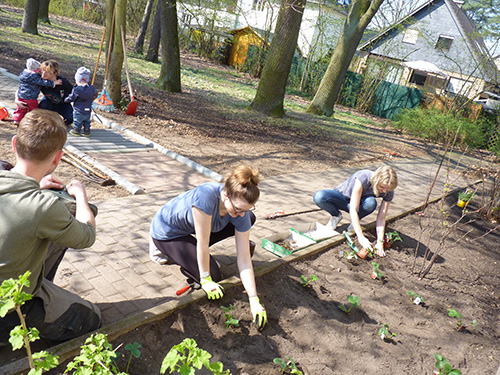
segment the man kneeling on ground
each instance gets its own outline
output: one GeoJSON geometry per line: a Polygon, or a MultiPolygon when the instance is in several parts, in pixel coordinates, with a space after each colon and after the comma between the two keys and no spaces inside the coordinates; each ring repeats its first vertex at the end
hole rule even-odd
{"type": "MultiPolygon", "coordinates": [[[[11,170],[0,170],[0,283],[9,278],[16,279],[27,271],[31,271],[30,287],[23,291],[33,295],[33,299],[26,302],[22,307],[28,326],[39,329],[41,338],[58,341],[65,341],[95,330],[101,326],[101,314],[97,306],[53,284],[56,271],[68,247],[79,249],[91,246],[96,238],[95,219],[89,205],[84,187],[79,181],[72,181],[66,186],[68,193],[76,199],[76,216],[71,215],[63,202],[54,195],[40,189],[63,188],[62,183],[50,175],[57,167],[63,154],[62,150],[67,137],[66,128],[62,119],[57,113],[41,109],[37,109],[28,113],[20,123],[17,133],[11,142],[18,162],[11,170]]],[[[8,343],[10,330],[20,323],[15,310],[0,319],[0,343],[8,343]]],[[[5,169],[6,163],[2,163],[5,169]]]]}

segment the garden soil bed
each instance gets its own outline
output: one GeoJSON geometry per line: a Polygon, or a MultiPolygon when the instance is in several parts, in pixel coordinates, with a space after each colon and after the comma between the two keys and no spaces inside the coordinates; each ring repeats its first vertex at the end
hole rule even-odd
{"type": "MultiPolygon", "coordinates": [[[[187,338],[192,338],[234,374],[263,375],[280,374],[273,358],[290,356],[307,375],[348,374],[432,374],[434,367],[434,354],[439,353],[464,374],[495,374],[500,364],[500,312],[499,231],[480,237],[497,224],[485,223],[472,212],[462,219],[463,227],[451,234],[447,241],[448,248],[440,254],[428,275],[422,280],[412,273],[415,250],[420,231],[420,223],[428,231],[441,225],[438,219],[439,205],[425,211],[424,217],[412,214],[388,225],[390,230],[397,230],[404,241],[394,243],[387,257],[375,259],[385,276],[385,282],[371,279],[371,261],[355,260],[350,261],[339,257],[339,252],[350,249],[345,243],[318,255],[287,264],[257,279],[260,298],[268,311],[269,322],[261,333],[251,323],[251,316],[247,298],[241,287],[230,288],[220,302],[204,300],[177,311],[162,321],[142,326],[117,339],[113,345],[137,342],[142,345],[142,356],[132,360],[129,374],[158,374],[162,360],[172,346],[187,338]],[[224,311],[220,308],[232,304],[236,307],[233,316],[241,320],[240,328],[224,328],[224,311]],[[347,315],[338,308],[350,294],[360,297],[361,304],[347,315]],[[380,323],[386,323],[396,335],[393,342],[385,342],[377,334],[380,323]],[[463,314],[464,332],[457,331],[455,319],[448,316],[448,307],[463,314]],[[300,275],[317,275],[319,279],[306,288],[299,285],[300,275]],[[424,305],[414,305],[407,293],[410,289],[425,298],[424,305]],[[459,239],[467,230],[472,230],[465,239],[459,239]]],[[[463,212],[455,206],[455,198],[446,200],[444,208],[450,215],[447,220],[451,224],[463,212]]],[[[418,270],[427,244],[431,252],[436,250],[435,241],[426,244],[424,235],[416,260],[418,270]]],[[[117,363],[124,371],[128,357],[121,356],[117,363]]],[[[477,196],[469,209],[480,202],[477,196]]],[[[439,233],[434,233],[433,238],[440,238],[439,233]]]]}

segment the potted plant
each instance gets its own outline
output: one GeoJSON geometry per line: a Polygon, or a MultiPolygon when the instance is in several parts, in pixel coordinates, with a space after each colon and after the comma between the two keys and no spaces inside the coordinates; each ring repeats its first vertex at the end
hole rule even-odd
{"type": "Polygon", "coordinates": [[[373,257],[373,252],[368,249],[362,248],[363,249],[359,250],[357,254],[361,259],[366,260],[368,256],[373,257]]]}
{"type": "Polygon", "coordinates": [[[474,197],[475,193],[472,189],[468,188],[466,190],[459,193],[458,197],[457,206],[462,208],[463,207],[474,197]]]}
{"type": "Polygon", "coordinates": [[[385,233],[384,241],[383,245],[384,249],[389,249],[394,241],[402,241],[402,239],[400,235],[397,231],[391,231],[393,232],[389,232],[385,233]]]}

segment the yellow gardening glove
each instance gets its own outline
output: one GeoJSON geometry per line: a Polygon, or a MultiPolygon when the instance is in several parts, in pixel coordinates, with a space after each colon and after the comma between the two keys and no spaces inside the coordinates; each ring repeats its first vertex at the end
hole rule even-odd
{"type": "Polygon", "coordinates": [[[224,288],[217,283],[212,280],[211,276],[209,276],[205,278],[201,278],[201,285],[202,289],[206,292],[208,299],[219,299],[223,297],[224,292],[224,288]]]}
{"type": "Polygon", "coordinates": [[[257,326],[259,330],[262,330],[267,322],[267,313],[265,309],[261,304],[258,297],[254,296],[249,298],[250,305],[253,318],[253,322],[256,323],[257,326]]]}

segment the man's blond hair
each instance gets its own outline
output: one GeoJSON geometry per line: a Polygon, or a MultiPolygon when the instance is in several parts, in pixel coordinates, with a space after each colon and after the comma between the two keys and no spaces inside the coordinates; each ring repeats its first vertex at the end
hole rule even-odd
{"type": "Polygon", "coordinates": [[[26,114],[26,115],[21,121],[18,128],[16,139],[16,154],[24,160],[37,162],[44,161],[57,151],[62,150],[67,138],[67,133],[63,118],[57,113],[52,111],[41,109],[36,109],[26,114]]]}

